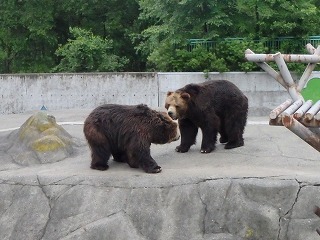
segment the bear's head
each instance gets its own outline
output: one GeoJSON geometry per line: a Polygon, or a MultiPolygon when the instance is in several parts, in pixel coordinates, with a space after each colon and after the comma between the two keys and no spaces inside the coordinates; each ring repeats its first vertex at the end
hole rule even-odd
{"type": "Polygon", "coordinates": [[[177,140],[180,138],[180,134],[178,126],[178,124],[174,121],[172,119],[166,112],[157,112],[158,120],[154,122],[153,127],[154,132],[153,133],[152,139],[152,143],[159,144],[169,143],[177,140]]]}
{"type": "Polygon", "coordinates": [[[136,105],[136,111],[134,115],[135,119],[138,119],[139,122],[134,125],[139,128],[138,131],[142,137],[148,138],[151,143],[159,144],[163,144],[178,140],[180,138],[180,134],[178,124],[169,116],[167,112],[163,111],[157,111],[149,108],[148,106],[143,104],[136,105]]]}
{"type": "Polygon", "coordinates": [[[168,115],[175,120],[184,117],[188,108],[188,102],[190,99],[190,95],[189,93],[177,91],[173,92],[169,91],[167,94],[167,95],[165,103],[165,107],[167,110],[168,115]]]}

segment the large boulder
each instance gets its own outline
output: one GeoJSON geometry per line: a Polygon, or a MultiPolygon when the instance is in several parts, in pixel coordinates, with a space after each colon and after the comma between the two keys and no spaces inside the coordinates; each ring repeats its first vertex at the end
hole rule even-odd
{"type": "Polygon", "coordinates": [[[6,137],[5,142],[2,146],[6,152],[6,153],[10,155],[14,163],[24,166],[27,166],[35,164],[41,164],[57,162],[69,157],[75,153],[75,147],[80,146],[82,141],[73,137],[64,129],[64,128],[57,124],[54,116],[46,114],[45,112],[38,112],[32,116],[18,129],[13,131],[6,137]]]}

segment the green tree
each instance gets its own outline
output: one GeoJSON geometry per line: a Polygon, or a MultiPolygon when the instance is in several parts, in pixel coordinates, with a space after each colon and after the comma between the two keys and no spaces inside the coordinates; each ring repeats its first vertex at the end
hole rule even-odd
{"type": "Polygon", "coordinates": [[[247,71],[259,70],[260,68],[254,63],[245,61],[244,56],[244,51],[249,47],[255,52],[265,52],[266,50],[262,43],[256,43],[251,40],[234,40],[230,41],[225,41],[217,42],[212,48],[205,44],[201,45],[200,44],[191,50],[187,50],[186,48],[181,49],[177,49],[169,45],[163,45],[158,51],[154,51],[148,58],[149,67],[157,68],[158,71],[190,71],[188,72],[199,71],[207,72],[216,71],[220,72],[233,71],[247,71]]]}
{"type": "Polygon", "coordinates": [[[61,60],[57,67],[54,68],[53,71],[80,72],[105,71],[121,71],[127,62],[128,62],[126,58],[122,57],[122,58],[112,53],[112,40],[104,39],[99,36],[95,36],[92,32],[79,28],[70,28],[70,32],[74,39],[68,39],[68,41],[65,45],[59,46],[56,52],[57,56],[61,57],[61,60]]]}
{"type": "Polygon", "coordinates": [[[294,37],[319,34],[317,26],[319,23],[318,17],[319,15],[319,11],[314,0],[299,0],[295,1],[283,0],[237,0],[236,4],[238,11],[237,19],[241,21],[234,21],[234,28],[239,29],[239,33],[245,36],[250,35],[257,38],[266,37],[294,36],[294,37]]]}
{"type": "Polygon", "coordinates": [[[176,49],[168,44],[162,46],[159,50],[155,51],[150,55],[148,59],[149,64],[149,68],[157,67],[157,71],[175,71],[196,72],[201,71],[205,72],[212,71],[220,71],[218,72],[228,71],[228,69],[225,60],[216,56],[214,52],[208,51],[205,47],[199,46],[189,51],[186,49],[176,49]]]}
{"type": "Polygon", "coordinates": [[[129,61],[123,70],[130,71],[143,71],[145,66],[145,59],[142,59],[136,52],[133,44],[131,40],[131,34],[136,33],[140,31],[140,21],[138,20],[139,12],[139,6],[137,0],[124,0],[120,3],[116,0],[111,0],[107,1],[103,0],[96,0],[92,1],[82,0],[72,0],[66,1],[62,0],[58,0],[56,5],[55,24],[60,44],[65,44],[70,37],[69,27],[78,27],[84,29],[90,30],[94,35],[113,40],[113,53],[119,56],[127,58],[129,61]]]}
{"type": "Polygon", "coordinates": [[[221,32],[232,25],[231,16],[234,11],[232,1],[204,0],[183,0],[173,1],[167,0],[163,1],[149,0],[141,0],[139,1],[141,9],[140,19],[149,23],[139,36],[140,42],[137,46],[137,49],[143,53],[148,55],[157,50],[161,42],[165,42],[172,45],[185,46],[187,43],[187,39],[194,38],[199,38],[212,39],[220,36],[221,32]]]}
{"type": "Polygon", "coordinates": [[[261,70],[255,63],[245,61],[244,54],[245,50],[249,48],[253,51],[257,53],[262,53],[266,52],[267,48],[263,46],[263,43],[259,42],[254,42],[253,40],[246,39],[242,40],[236,40],[222,41],[216,44],[214,51],[216,55],[222,57],[225,61],[227,68],[228,66],[228,71],[243,71],[247,72],[255,70],[261,70]]]}
{"type": "Polygon", "coordinates": [[[54,52],[57,42],[55,34],[53,30],[53,16],[54,4],[52,0],[43,0],[40,5],[37,0],[17,1],[4,0],[0,2],[0,72],[4,73],[19,72],[41,72],[48,71],[54,64],[54,52]]]}
{"type": "MultiPolygon", "coordinates": [[[[169,72],[168,66],[172,66],[172,60],[177,58],[187,44],[186,40],[195,38],[220,41],[225,38],[245,37],[249,39],[271,39],[277,37],[284,36],[303,37],[309,35],[318,35],[319,33],[316,26],[319,26],[319,11],[315,3],[320,1],[312,0],[298,0],[293,2],[286,0],[234,0],[228,1],[184,0],[170,1],[140,0],[141,11],[140,19],[149,23],[137,38],[140,42],[136,46],[137,50],[147,56],[148,61],[147,66],[151,67],[155,70],[166,68],[169,72]],[[166,59],[162,57],[166,55],[166,59]]],[[[233,71],[242,70],[249,71],[257,68],[243,61],[244,50],[243,47],[248,44],[245,40],[243,43],[230,41],[234,43],[226,43],[223,48],[212,50],[217,59],[224,59],[227,64],[229,70],[233,71]]],[[[301,52],[304,46],[299,47],[291,42],[290,44],[283,44],[282,49],[286,53],[301,52]]],[[[187,58],[196,58],[193,54],[185,54],[183,56],[185,64],[196,61],[187,58]]],[[[258,47],[251,41],[249,48],[253,48],[258,47]]],[[[274,49],[266,49],[259,47],[256,49],[265,51],[274,49]]],[[[204,64],[198,65],[194,64],[195,69],[204,64]]],[[[171,70],[179,71],[176,67],[171,70]]]]}
{"type": "MultiPolygon", "coordinates": [[[[188,39],[222,40],[226,38],[244,37],[253,40],[267,39],[285,36],[300,37],[315,35],[319,35],[318,27],[320,23],[319,13],[320,0],[232,0],[228,1],[208,0],[124,0],[120,3],[116,0],[94,0],[90,1],[82,0],[44,0],[40,2],[36,0],[1,0],[0,5],[0,73],[21,72],[46,72],[59,64],[56,69],[62,71],[61,59],[65,60],[67,56],[62,55],[61,46],[58,51],[59,57],[55,53],[59,45],[64,46],[71,43],[67,40],[75,38],[69,31],[69,27],[90,30],[93,36],[112,41],[109,45],[108,54],[116,55],[122,71],[140,71],[165,69],[169,71],[209,69],[225,69],[224,63],[231,70],[252,68],[238,60],[241,54],[234,49],[242,46],[238,44],[233,45],[227,44],[224,51],[217,49],[210,49],[209,53],[202,52],[205,49],[198,49],[191,52],[187,52],[188,39]],[[204,60],[215,62],[214,66],[210,66],[204,60]],[[123,59],[127,59],[128,63],[124,64],[123,59]],[[229,65],[231,60],[236,62],[229,65]]],[[[302,52],[304,47],[297,43],[291,41],[282,44],[281,51],[287,53],[297,53],[302,52]]],[[[93,66],[81,67],[86,71],[90,71],[93,66]]],[[[96,71],[103,69],[101,65],[96,71]]],[[[273,52],[272,46],[268,51],[273,52]]]]}

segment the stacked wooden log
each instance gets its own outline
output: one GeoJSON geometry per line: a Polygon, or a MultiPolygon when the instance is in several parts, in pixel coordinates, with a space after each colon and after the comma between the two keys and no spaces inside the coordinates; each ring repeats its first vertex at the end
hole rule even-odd
{"type": "Polygon", "coordinates": [[[320,100],[313,105],[313,102],[310,100],[304,101],[300,99],[295,101],[289,99],[271,111],[270,116],[269,125],[280,126],[284,126],[294,133],[313,147],[320,152],[320,136],[315,130],[319,130],[320,126],[320,100]]]}

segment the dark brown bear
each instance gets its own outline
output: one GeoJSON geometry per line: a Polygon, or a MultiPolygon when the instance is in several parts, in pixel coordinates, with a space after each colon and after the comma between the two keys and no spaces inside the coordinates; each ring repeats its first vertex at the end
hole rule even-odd
{"type": "Polygon", "coordinates": [[[113,155],[114,160],[120,162],[127,162],[133,168],[141,167],[146,173],[157,173],[161,171],[161,168],[150,155],[150,147],[151,143],[162,144],[169,143],[176,140],[180,137],[177,124],[170,118],[166,112],[157,112],[142,104],[133,106],[125,105],[107,104],[98,107],[91,112],[84,123],[84,134],[87,140],[91,150],[92,159],[91,164],[91,169],[108,170],[108,161],[111,155],[113,155]]]}
{"type": "Polygon", "coordinates": [[[181,144],[176,149],[177,152],[187,152],[190,148],[195,142],[199,127],[202,131],[203,137],[202,136],[201,153],[208,153],[214,151],[218,132],[220,133],[220,143],[226,143],[225,149],[229,149],[239,147],[244,145],[243,134],[247,119],[248,105],[248,98],[232,83],[225,80],[217,80],[215,81],[209,81],[199,84],[189,84],[184,87],[179,89],[174,92],[168,92],[167,95],[165,105],[169,115],[174,119],[178,119],[181,137],[181,144]]]}

